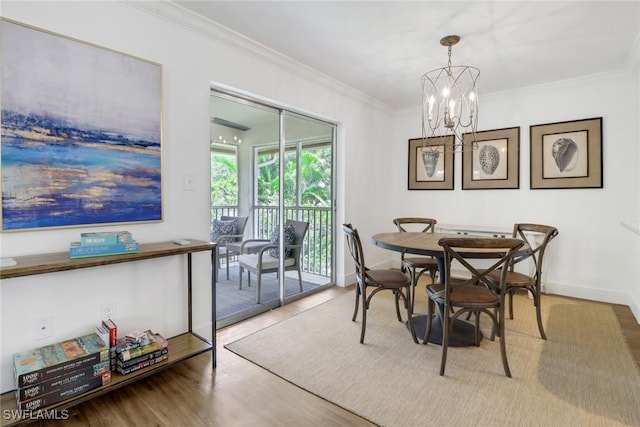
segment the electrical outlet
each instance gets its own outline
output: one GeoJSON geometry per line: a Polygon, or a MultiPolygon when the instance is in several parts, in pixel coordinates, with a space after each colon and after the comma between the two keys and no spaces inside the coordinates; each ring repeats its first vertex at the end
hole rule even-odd
{"type": "Polygon", "coordinates": [[[34,324],[34,331],[35,339],[38,340],[49,338],[53,335],[52,324],[52,315],[46,315],[35,319],[34,324]]]}
{"type": "Polygon", "coordinates": [[[103,311],[102,309],[103,314],[103,318],[104,320],[108,319],[112,319],[115,315],[115,303],[108,303],[103,305],[103,311]]]}

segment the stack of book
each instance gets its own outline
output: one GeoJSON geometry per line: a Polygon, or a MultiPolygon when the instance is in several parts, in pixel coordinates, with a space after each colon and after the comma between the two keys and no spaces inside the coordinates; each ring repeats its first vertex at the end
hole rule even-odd
{"type": "Polygon", "coordinates": [[[78,242],[71,242],[69,253],[71,259],[121,254],[136,253],[139,251],[139,244],[133,238],[132,234],[127,231],[115,231],[111,232],[103,232],[81,233],[81,240],[78,242]]]}
{"type": "Polygon", "coordinates": [[[103,320],[100,324],[96,326],[96,332],[103,340],[103,341],[109,345],[109,356],[111,367],[111,371],[116,371],[116,361],[117,357],[116,353],[117,337],[117,326],[112,319],[106,319],[108,320],[103,320]]]}
{"type": "Polygon", "coordinates": [[[109,356],[109,346],[94,332],[88,335],[14,354],[14,368],[17,404],[19,410],[25,410],[29,411],[43,408],[107,384],[111,382],[111,374],[109,356]]]}
{"type": "Polygon", "coordinates": [[[125,337],[117,339],[116,350],[116,369],[121,375],[126,375],[161,362],[167,359],[168,355],[168,340],[158,333],[153,333],[151,329],[143,332],[127,334],[125,337]]]}

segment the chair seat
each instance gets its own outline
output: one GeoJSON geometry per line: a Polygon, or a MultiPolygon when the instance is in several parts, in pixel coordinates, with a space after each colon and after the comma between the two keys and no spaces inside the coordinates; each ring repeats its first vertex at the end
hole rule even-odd
{"type": "MultiPolygon", "coordinates": [[[[407,276],[399,271],[395,270],[367,270],[367,276],[380,285],[386,288],[402,288],[407,286],[410,281],[407,276]]],[[[369,284],[376,285],[373,283],[368,283],[369,284]]]]}
{"type": "MultiPolygon", "coordinates": [[[[251,268],[256,269],[258,268],[259,260],[259,255],[255,254],[243,254],[238,257],[239,263],[244,266],[251,268]]],[[[279,266],[279,258],[276,258],[264,253],[262,259],[261,269],[266,270],[277,269],[279,266]]],[[[284,266],[286,267],[295,265],[295,258],[285,258],[284,262],[284,266]]]]}
{"type": "MultiPolygon", "coordinates": [[[[506,275],[506,280],[507,286],[524,286],[528,285],[532,282],[532,278],[525,274],[513,271],[508,271],[506,275]]],[[[493,271],[488,276],[497,282],[501,281],[500,280],[500,271],[493,271]]]]}
{"type": "MultiPolygon", "coordinates": [[[[462,306],[469,306],[475,304],[486,305],[497,304],[499,301],[497,294],[482,286],[472,285],[458,287],[451,291],[450,298],[452,304],[462,306]]],[[[427,293],[431,296],[437,296],[439,300],[443,298],[443,296],[438,296],[445,290],[445,284],[436,284],[427,286],[427,293]]]]}
{"type": "Polygon", "coordinates": [[[438,265],[436,260],[432,258],[420,257],[411,257],[407,258],[404,258],[403,263],[406,267],[418,269],[438,269],[438,265]]]}

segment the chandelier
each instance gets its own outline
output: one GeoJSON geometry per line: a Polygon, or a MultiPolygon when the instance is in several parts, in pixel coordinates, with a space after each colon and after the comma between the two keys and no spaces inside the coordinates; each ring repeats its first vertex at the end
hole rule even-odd
{"type": "Polygon", "coordinates": [[[422,125],[423,151],[440,147],[439,151],[456,151],[471,150],[477,147],[475,136],[478,114],[478,102],[477,83],[480,72],[478,68],[467,66],[452,66],[451,59],[452,47],[460,41],[459,35],[450,35],[440,39],[440,45],[448,47],[448,63],[446,67],[432,70],[423,75],[421,79],[422,87],[422,125]],[[427,146],[427,137],[431,139],[427,146]]]}

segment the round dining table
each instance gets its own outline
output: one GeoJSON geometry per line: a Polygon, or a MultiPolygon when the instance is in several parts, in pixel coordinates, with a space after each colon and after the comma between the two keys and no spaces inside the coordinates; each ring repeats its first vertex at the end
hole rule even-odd
{"type": "MultiPolygon", "coordinates": [[[[439,272],[439,278],[442,284],[444,278],[444,249],[438,243],[441,238],[480,237],[487,237],[481,236],[462,235],[453,233],[398,232],[388,232],[372,235],[372,242],[377,246],[385,249],[402,253],[434,257],[437,261],[439,272]]],[[[451,327],[449,346],[470,346],[475,345],[474,326],[470,323],[460,319],[456,319],[451,327]]],[[[439,311],[434,315],[429,342],[442,345],[442,325],[439,311]]],[[[427,315],[416,315],[413,320],[416,336],[425,336],[427,315]]],[[[476,258],[489,258],[485,250],[480,249],[466,255],[476,258]]],[[[525,245],[518,251],[517,255],[522,255],[529,251],[529,247],[525,245]]]]}

